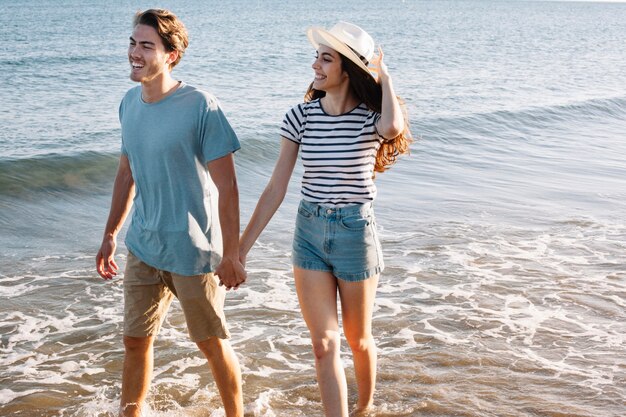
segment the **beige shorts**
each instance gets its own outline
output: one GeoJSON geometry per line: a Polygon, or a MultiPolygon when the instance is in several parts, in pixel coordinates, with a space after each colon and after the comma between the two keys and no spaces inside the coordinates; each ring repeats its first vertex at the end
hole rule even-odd
{"type": "Polygon", "coordinates": [[[169,272],[156,269],[146,264],[129,252],[124,277],[124,335],[134,337],[143,337],[157,335],[174,296],[178,298],[184,313],[190,337],[194,342],[200,342],[212,337],[217,337],[223,339],[230,338],[230,334],[227,328],[223,310],[225,295],[225,289],[219,286],[217,278],[211,273],[193,276],[184,276],[169,272]]]}

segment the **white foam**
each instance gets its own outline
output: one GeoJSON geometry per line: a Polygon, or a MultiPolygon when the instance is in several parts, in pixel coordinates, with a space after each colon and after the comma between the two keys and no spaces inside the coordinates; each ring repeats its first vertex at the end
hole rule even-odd
{"type": "Polygon", "coordinates": [[[34,285],[30,283],[23,283],[19,284],[10,286],[0,285],[0,298],[4,298],[17,297],[30,293],[35,292],[40,289],[48,286],[40,285],[34,285]]]}
{"type": "Polygon", "coordinates": [[[419,334],[419,333],[408,328],[402,328],[391,338],[394,342],[394,347],[379,347],[380,352],[384,355],[399,354],[416,348],[419,346],[415,340],[415,335],[419,334]],[[396,346],[398,341],[402,342],[401,346],[396,346]]]}
{"type": "MultiPolygon", "coordinates": [[[[237,290],[239,296],[243,297],[246,308],[260,308],[291,312],[299,309],[297,297],[293,288],[293,279],[284,271],[279,271],[263,270],[263,273],[270,275],[264,280],[267,287],[262,292],[251,288],[251,286],[245,286],[237,290]]],[[[231,303],[227,303],[225,310],[229,311],[240,307],[231,303]]]]}
{"type": "Polygon", "coordinates": [[[200,376],[196,373],[187,372],[189,368],[199,368],[204,369],[209,372],[207,361],[203,356],[201,356],[196,348],[191,350],[194,356],[190,356],[175,360],[171,360],[159,367],[155,367],[153,375],[155,381],[159,384],[168,384],[179,385],[189,387],[194,387],[198,384],[200,376]],[[172,375],[170,376],[163,376],[165,375],[172,375]]]}
{"type": "Polygon", "coordinates": [[[18,398],[26,396],[35,393],[44,391],[39,389],[34,389],[18,392],[16,392],[10,389],[4,389],[0,389],[0,404],[4,405],[9,403],[18,398]]]}
{"type": "Polygon", "coordinates": [[[34,261],[42,262],[44,261],[53,260],[57,260],[62,259],[62,256],[58,255],[43,255],[45,256],[31,258],[34,261]]]}
{"type": "Polygon", "coordinates": [[[253,403],[246,407],[245,412],[248,413],[252,413],[253,416],[258,417],[276,417],[276,415],[272,409],[270,404],[272,400],[276,397],[281,396],[281,394],[273,389],[269,389],[260,393],[253,403]]]}
{"type": "Polygon", "coordinates": [[[380,297],[375,300],[375,309],[377,317],[395,317],[399,315],[402,311],[402,306],[390,299],[380,297]],[[380,311],[385,311],[387,312],[383,313],[380,311]]]}
{"type": "MultiPolygon", "coordinates": [[[[182,387],[190,388],[194,388],[198,386],[201,378],[199,374],[195,373],[183,373],[179,372],[170,377],[168,376],[161,376],[157,378],[156,373],[153,386],[158,387],[164,387],[164,390],[167,391],[168,387],[178,387],[179,390],[182,387]]],[[[207,373],[209,372],[208,365],[204,364],[207,366],[205,370],[207,373]]]]}
{"type": "Polygon", "coordinates": [[[420,334],[429,336],[446,344],[454,345],[465,344],[469,343],[469,340],[455,337],[450,333],[439,329],[430,323],[428,319],[426,319],[419,321],[424,325],[424,329],[431,332],[429,333],[420,333],[420,334]]]}
{"type": "Polygon", "coordinates": [[[74,372],[81,368],[80,367],[80,366],[77,362],[73,361],[68,361],[64,362],[59,365],[59,369],[64,373],[74,372]]]}
{"type": "Polygon", "coordinates": [[[247,368],[245,372],[247,376],[248,375],[254,375],[265,378],[269,377],[277,373],[284,373],[284,372],[276,370],[277,369],[271,367],[265,366],[264,365],[259,367],[254,370],[247,368]]]}
{"type": "Polygon", "coordinates": [[[266,358],[274,360],[278,362],[284,366],[275,368],[274,367],[275,371],[283,371],[289,369],[298,371],[310,369],[310,367],[302,363],[301,359],[296,357],[288,358],[281,352],[275,351],[269,352],[266,356],[266,358]]]}

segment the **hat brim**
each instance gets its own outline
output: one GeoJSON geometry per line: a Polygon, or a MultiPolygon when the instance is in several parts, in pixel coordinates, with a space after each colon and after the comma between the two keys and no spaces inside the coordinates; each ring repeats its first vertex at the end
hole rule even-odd
{"type": "Polygon", "coordinates": [[[372,76],[371,72],[367,66],[353,50],[344,43],[324,29],[319,27],[312,27],[307,30],[307,37],[316,50],[318,49],[320,45],[324,45],[333,49],[349,59],[369,75],[372,76]]]}

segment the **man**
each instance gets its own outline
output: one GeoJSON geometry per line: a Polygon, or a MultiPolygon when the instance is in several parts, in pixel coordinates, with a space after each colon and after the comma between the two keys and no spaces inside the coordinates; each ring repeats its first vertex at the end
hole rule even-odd
{"type": "Polygon", "coordinates": [[[184,312],[190,336],[206,357],[222,399],[226,416],[243,416],[240,365],[227,340],[230,336],[224,319],[223,306],[226,289],[235,289],[246,280],[246,273],[238,258],[239,204],[233,154],[241,146],[213,96],[172,78],[171,71],[180,60],[188,44],[187,32],[182,22],[170,11],[153,9],[136,14],[128,52],[131,69],[130,78],[142,84],[129,90],[121,102],[119,111],[122,130],[122,152],[113,191],[112,202],[102,244],[96,258],[97,271],[105,279],[112,279],[119,269],[114,259],[116,238],[133,203],[135,207],[125,242],[129,251],[124,279],[124,343],[125,349],[120,416],[139,416],[149,388],[153,365],[153,342],[173,297],[177,296],[184,312]],[[212,202],[213,183],[218,192],[217,215],[212,202]]]}

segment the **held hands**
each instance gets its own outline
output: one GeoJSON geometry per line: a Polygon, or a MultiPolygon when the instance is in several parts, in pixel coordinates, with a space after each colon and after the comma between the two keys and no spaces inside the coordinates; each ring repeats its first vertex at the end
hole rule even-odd
{"type": "Polygon", "coordinates": [[[99,275],[106,280],[109,280],[116,276],[119,268],[114,259],[114,257],[116,246],[116,239],[113,237],[105,237],[99,250],[96,257],[96,268],[99,275]]]}
{"type": "Polygon", "coordinates": [[[247,274],[242,263],[236,258],[230,258],[224,257],[213,273],[218,277],[220,286],[224,286],[227,290],[234,289],[236,290],[241,284],[245,282],[247,278],[247,274]]]}
{"type": "Polygon", "coordinates": [[[378,83],[381,84],[388,81],[390,77],[387,66],[383,61],[384,55],[381,45],[378,48],[378,54],[373,57],[370,63],[372,67],[370,70],[375,76],[378,83]]]}

